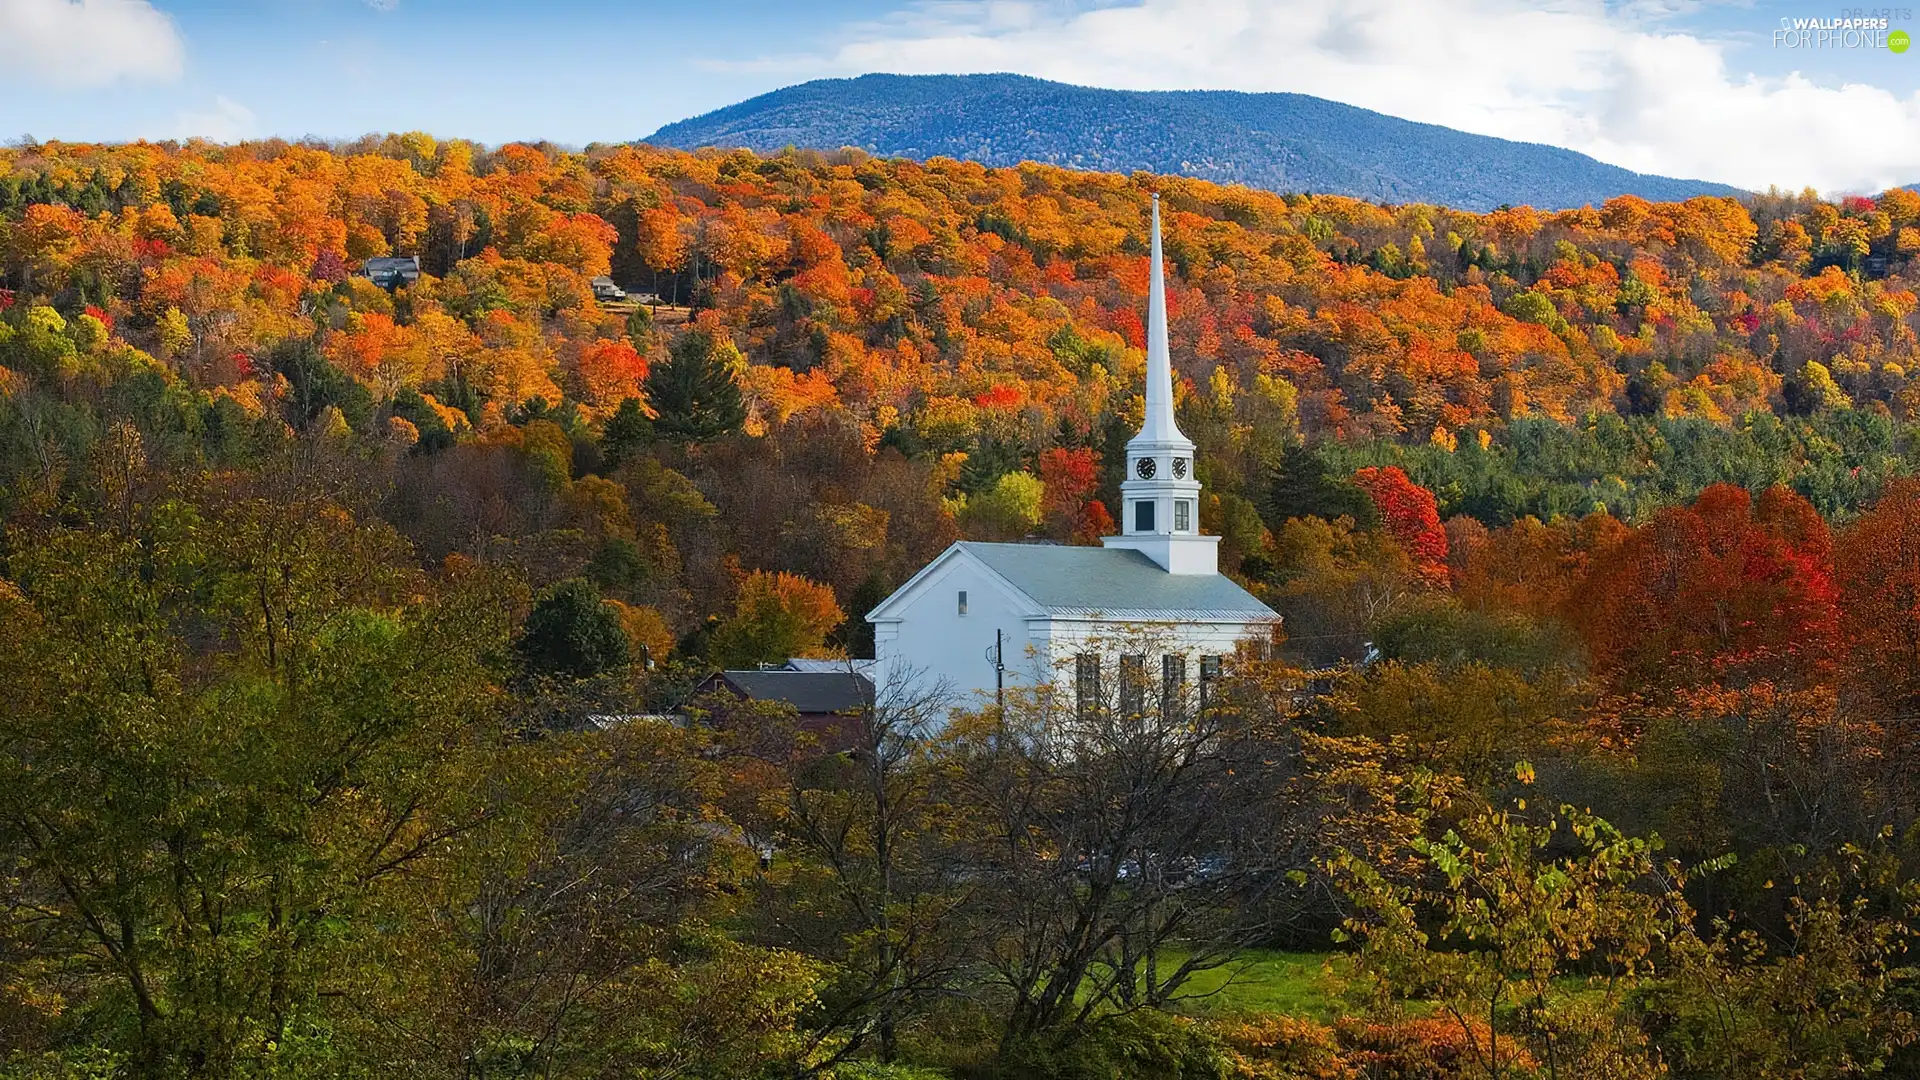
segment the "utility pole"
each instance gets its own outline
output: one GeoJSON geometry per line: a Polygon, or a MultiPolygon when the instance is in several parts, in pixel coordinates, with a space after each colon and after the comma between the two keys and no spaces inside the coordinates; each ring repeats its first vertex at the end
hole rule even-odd
{"type": "Polygon", "coordinates": [[[995,644],[986,652],[986,657],[994,666],[996,685],[996,706],[1002,710],[1004,709],[1004,673],[1003,650],[1003,630],[996,628],[995,635],[995,644]]]}

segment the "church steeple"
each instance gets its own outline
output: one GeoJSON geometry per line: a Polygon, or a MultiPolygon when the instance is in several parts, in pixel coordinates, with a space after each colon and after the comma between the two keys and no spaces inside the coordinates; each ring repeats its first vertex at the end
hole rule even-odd
{"type": "Polygon", "coordinates": [[[1179,431],[1174,412],[1174,386],[1168,342],[1165,290],[1158,194],[1152,196],[1150,285],[1147,336],[1147,376],[1142,430],[1127,444],[1127,478],[1122,485],[1122,536],[1102,538],[1105,547],[1137,549],[1173,574],[1218,574],[1218,537],[1200,536],[1198,530],[1199,485],[1193,469],[1194,444],[1179,431]]]}
{"type": "Polygon", "coordinates": [[[1191,451],[1192,445],[1178,429],[1174,411],[1173,384],[1167,326],[1165,288],[1158,194],[1151,196],[1150,284],[1148,306],[1147,349],[1147,369],[1143,426],[1133,442],[1143,443],[1184,442],[1191,451]]]}

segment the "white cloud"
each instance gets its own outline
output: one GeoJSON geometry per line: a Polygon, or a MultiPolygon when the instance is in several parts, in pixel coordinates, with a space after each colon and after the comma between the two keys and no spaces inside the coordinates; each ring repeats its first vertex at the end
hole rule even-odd
{"type": "MultiPolygon", "coordinates": [[[[799,74],[1016,72],[1086,85],[1132,89],[1224,89],[1301,92],[1476,133],[1564,146],[1640,171],[1721,181],[1751,188],[1815,186],[1823,190],[1870,190],[1920,180],[1920,94],[1904,97],[1867,84],[1822,85],[1798,74],[1770,79],[1729,72],[1730,42],[1678,31],[1665,18],[1685,1],[1618,4],[1597,0],[1087,0],[931,0],[878,22],[849,27],[842,44],[826,56],[767,58],[749,65],[799,74]]],[[[1764,36],[1772,24],[1756,13],[1755,29],[1764,36]]]]}
{"type": "Polygon", "coordinates": [[[221,143],[234,143],[256,134],[255,115],[250,109],[223,96],[217,96],[212,110],[205,112],[183,111],[177,115],[173,136],[182,139],[198,137],[221,143]]]}
{"type": "Polygon", "coordinates": [[[12,79],[60,87],[95,87],[121,81],[168,81],[179,78],[184,66],[184,44],[172,19],[144,0],[0,0],[0,82],[12,79]]]}

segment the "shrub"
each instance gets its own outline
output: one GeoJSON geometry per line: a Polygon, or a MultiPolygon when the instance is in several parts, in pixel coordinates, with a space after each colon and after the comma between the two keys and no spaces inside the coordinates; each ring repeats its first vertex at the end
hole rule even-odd
{"type": "Polygon", "coordinates": [[[833,1080],[949,1080],[948,1074],[940,1070],[921,1066],[867,1062],[847,1062],[836,1066],[827,1074],[833,1080]]]}
{"type": "Polygon", "coordinates": [[[1191,1021],[1146,1010],[1103,1019],[1070,1036],[1041,1036],[1015,1043],[1004,1053],[994,1074],[997,1080],[1107,1080],[1129,1077],[1151,1077],[1157,1080],[1226,1080],[1230,1075],[1227,1058],[1205,1029],[1191,1021]]]}
{"type": "MultiPolygon", "coordinates": [[[[1453,1080],[1471,1075],[1475,1066],[1474,1047],[1487,1045],[1490,1035],[1484,1025],[1474,1020],[1469,1031],[1453,1018],[1407,1018],[1388,1021],[1342,1020],[1337,1031],[1348,1064],[1370,1080],[1453,1080]]],[[[1525,1075],[1534,1064],[1523,1050],[1518,1056],[1505,1059],[1516,1074],[1525,1075]]]]}
{"type": "Polygon", "coordinates": [[[1358,1080],[1361,1074],[1345,1061],[1335,1029],[1311,1020],[1284,1016],[1265,1016],[1216,1028],[1216,1035],[1225,1045],[1230,1075],[1237,1080],[1358,1080]]]}

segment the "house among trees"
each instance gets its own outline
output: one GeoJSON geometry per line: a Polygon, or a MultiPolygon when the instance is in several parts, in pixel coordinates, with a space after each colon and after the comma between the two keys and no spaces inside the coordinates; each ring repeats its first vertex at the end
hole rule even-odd
{"type": "Polygon", "coordinates": [[[627,298],[627,294],[611,277],[604,275],[592,277],[589,283],[595,299],[600,301],[623,300],[627,298]]]}
{"type": "Polygon", "coordinates": [[[717,721],[724,723],[732,716],[752,710],[730,710],[725,704],[729,698],[742,704],[791,708],[797,729],[819,739],[824,750],[835,751],[851,746],[855,723],[874,703],[874,682],[861,669],[862,661],[822,661],[790,661],[788,667],[722,671],[712,674],[695,688],[694,701],[705,701],[717,721]]]}
{"type": "Polygon", "coordinates": [[[419,278],[421,270],[418,256],[369,257],[363,264],[362,274],[376,285],[389,290],[412,284],[419,278]]]}
{"type": "Polygon", "coordinates": [[[956,542],[866,616],[876,632],[875,682],[885,687],[910,681],[948,687],[955,705],[978,704],[1007,688],[1071,684],[1081,699],[1090,702],[1116,686],[1123,694],[1156,680],[1169,695],[1215,676],[1243,642],[1271,643],[1281,617],[1218,570],[1218,537],[1198,533],[1199,482],[1194,467],[1195,444],[1180,432],[1175,421],[1158,201],[1154,196],[1152,225],[1146,399],[1142,430],[1127,443],[1127,480],[1122,484],[1123,534],[1103,538],[1101,547],[956,542]]]}

